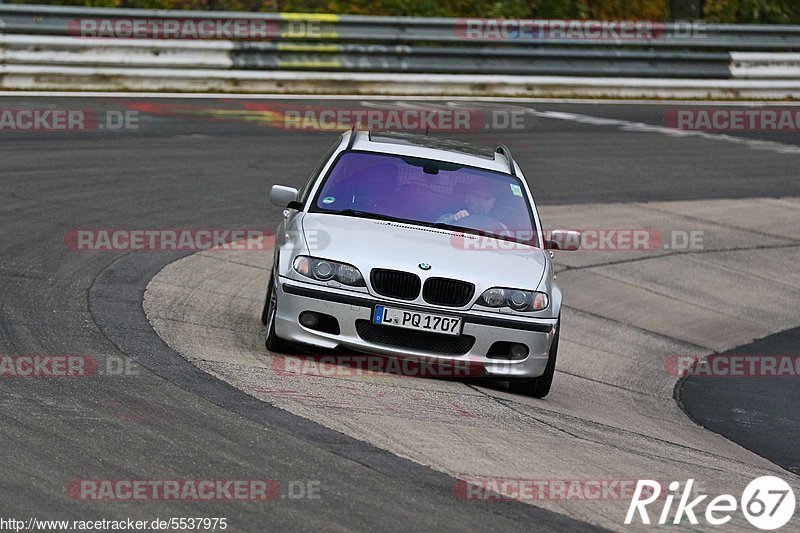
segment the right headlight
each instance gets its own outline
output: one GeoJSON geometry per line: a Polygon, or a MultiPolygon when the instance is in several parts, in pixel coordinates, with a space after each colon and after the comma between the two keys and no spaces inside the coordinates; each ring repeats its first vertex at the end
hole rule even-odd
{"type": "Polygon", "coordinates": [[[542,292],[500,287],[493,287],[485,291],[477,301],[478,305],[495,308],[508,307],[516,311],[540,311],[546,309],[549,305],[549,299],[547,294],[542,292]]]}
{"type": "Polygon", "coordinates": [[[349,286],[356,286],[365,287],[366,285],[363,277],[360,271],[354,266],[344,263],[306,256],[298,256],[293,263],[294,270],[304,276],[315,280],[324,282],[334,280],[349,286]]]}

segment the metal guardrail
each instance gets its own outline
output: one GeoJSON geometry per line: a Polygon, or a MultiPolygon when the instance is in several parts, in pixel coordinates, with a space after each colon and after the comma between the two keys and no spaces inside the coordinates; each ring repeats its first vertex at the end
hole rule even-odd
{"type": "MultiPolygon", "coordinates": [[[[296,72],[384,74],[430,74],[460,76],[459,85],[470,82],[462,77],[475,76],[473,87],[490,86],[496,91],[499,83],[516,83],[515,95],[525,91],[517,82],[523,78],[550,77],[556,87],[568,86],[571,78],[582,78],[584,86],[593,86],[592,78],[675,81],[689,89],[693,80],[757,79],[762,80],[800,80],[800,26],[758,26],[675,23],[648,23],[650,31],[634,38],[559,38],[559,32],[519,32],[519,38],[494,38],[466,38],[470,23],[489,27],[492,20],[395,17],[341,16],[322,14],[216,12],[91,8],[6,4],[0,3],[0,86],[73,88],[81,75],[92,76],[93,86],[102,86],[105,77],[110,88],[127,88],[131,81],[117,83],[116,76],[135,81],[135,87],[149,86],[140,80],[160,80],[152,87],[170,86],[165,80],[175,79],[177,89],[191,79],[191,88],[198,89],[198,72],[228,71],[218,77],[235,88],[239,80],[270,79],[268,87],[282,87],[278,78],[296,72]],[[207,26],[213,29],[195,38],[160,38],[171,35],[163,29],[172,24],[182,28],[207,26]],[[158,28],[154,38],[124,38],[138,33],[118,31],[114,38],[96,38],[111,29],[132,29],[135,23],[146,29],[158,28]]],[[[548,28],[548,24],[566,24],[562,21],[515,21],[548,28]]],[[[304,91],[312,83],[301,75],[304,91]]],[[[692,94],[712,94],[704,89],[692,94]]]]}
{"type": "MultiPolygon", "coordinates": [[[[200,20],[228,19],[233,20],[261,20],[274,25],[280,40],[309,40],[327,42],[414,44],[424,43],[453,44],[471,44],[463,35],[468,19],[401,17],[388,17],[318,14],[219,12],[92,8],[6,4],[0,4],[0,18],[3,22],[0,32],[11,34],[69,35],[70,24],[81,19],[135,18],[153,20],[178,18],[200,20]]],[[[656,36],[637,39],[591,39],[545,37],[521,33],[519,37],[494,43],[520,47],[566,46],[612,48],[690,48],[694,49],[745,50],[800,51],[800,26],[780,25],[744,25],[672,22],[668,23],[652,23],[656,29],[656,36]]],[[[476,45],[486,45],[487,41],[479,39],[471,42],[476,45]]],[[[549,21],[537,21],[545,25],[549,21]]]]}
{"type": "Polygon", "coordinates": [[[405,45],[365,47],[353,44],[320,45],[277,42],[170,41],[104,39],[78,39],[70,37],[54,37],[6,35],[0,37],[0,60],[6,64],[157,67],[172,68],[228,68],[248,70],[293,70],[478,74],[537,75],[553,74],[572,75],[707,78],[730,78],[731,55],[725,52],[709,52],[649,50],[625,50],[621,51],[549,48],[490,48],[411,46],[405,45]]]}

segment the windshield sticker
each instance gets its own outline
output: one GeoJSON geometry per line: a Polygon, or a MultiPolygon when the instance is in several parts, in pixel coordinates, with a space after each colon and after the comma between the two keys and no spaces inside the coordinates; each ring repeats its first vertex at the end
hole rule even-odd
{"type": "Polygon", "coordinates": [[[322,202],[324,204],[331,204],[335,202],[335,197],[331,196],[328,196],[324,198],[323,197],[322,202]]]}
{"type": "Polygon", "coordinates": [[[515,184],[510,184],[510,187],[512,192],[514,196],[516,196],[523,197],[522,193],[521,188],[519,185],[515,184]]]}

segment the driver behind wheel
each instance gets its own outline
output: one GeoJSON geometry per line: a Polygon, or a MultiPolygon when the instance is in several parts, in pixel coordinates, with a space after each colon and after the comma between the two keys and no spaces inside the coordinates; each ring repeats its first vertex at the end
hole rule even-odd
{"type": "Polygon", "coordinates": [[[480,215],[490,216],[495,203],[495,197],[491,188],[488,184],[483,183],[475,186],[470,189],[465,196],[465,208],[461,209],[454,213],[447,213],[439,217],[436,221],[438,223],[451,224],[469,216],[480,215]]]}

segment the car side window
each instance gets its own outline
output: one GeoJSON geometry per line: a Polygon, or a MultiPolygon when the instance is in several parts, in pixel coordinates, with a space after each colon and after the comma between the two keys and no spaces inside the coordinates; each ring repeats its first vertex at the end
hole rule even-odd
{"type": "Polygon", "coordinates": [[[311,192],[311,191],[325,166],[331,158],[339,146],[341,141],[337,140],[325,154],[313,171],[309,179],[298,194],[299,202],[304,206],[311,192]]]}

